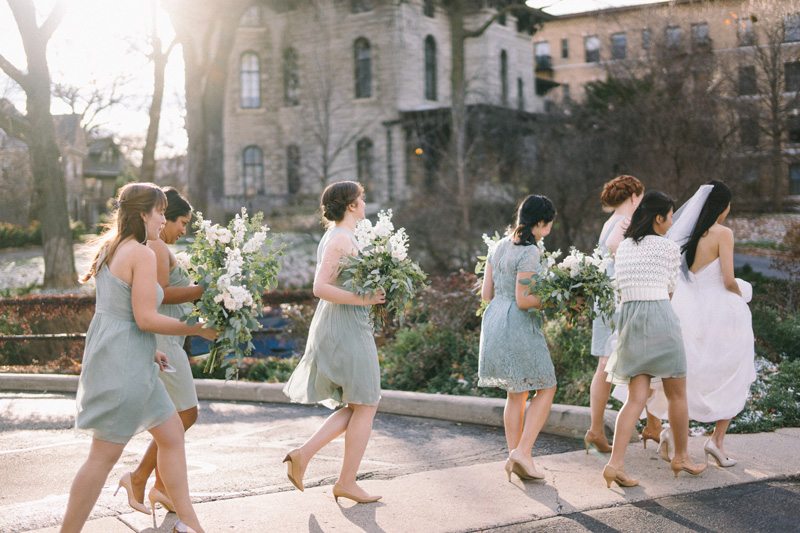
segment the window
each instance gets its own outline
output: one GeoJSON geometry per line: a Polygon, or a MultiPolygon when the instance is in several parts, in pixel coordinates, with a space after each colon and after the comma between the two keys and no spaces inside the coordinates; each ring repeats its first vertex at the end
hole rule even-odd
{"type": "Polygon", "coordinates": [[[757,94],[757,83],[755,66],[744,66],[738,68],[738,91],[739,95],[752,95],[757,94]]]}
{"type": "Polygon", "coordinates": [[[299,104],[299,77],[298,56],[297,51],[293,48],[289,47],[284,50],[283,57],[283,71],[284,93],[284,104],[288,106],[295,106],[299,104]]]}
{"type": "Polygon", "coordinates": [[[800,62],[797,61],[791,62],[784,63],[785,87],[785,92],[795,92],[800,91],[800,62]]]}
{"type": "Polygon", "coordinates": [[[668,26],[665,31],[666,43],[667,47],[673,49],[677,48],[681,46],[682,34],[682,28],[678,26],[668,26]]]}
{"type": "Polygon", "coordinates": [[[263,153],[259,147],[255,146],[247,146],[243,152],[243,187],[245,196],[250,197],[264,193],[264,176],[263,153]]]}
{"type": "Polygon", "coordinates": [[[253,52],[246,52],[241,56],[240,65],[240,83],[241,87],[240,100],[240,106],[243,108],[259,108],[261,104],[260,99],[260,73],[259,56],[253,52]]]}
{"type": "Polygon", "coordinates": [[[800,143],[800,116],[799,109],[795,108],[791,110],[790,114],[787,119],[787,125],[788,141],[791,143],[796,144],[800,143]]]}
{"type": "Polygon", "coordinates": [[[289,145],[287,148],[287,190],[290,195],[294,195],[298,193],[301,187],[300,166],[300,151],[298,145],[289,145]]]}
{"type": "Polygon", "coordinates": [[[424,0],[423,9],[423,13],[425,16],[433,18],[435,15],[435,9],[433,0],[424,0]]]}
{"type": "Polygon", "coordinates": [[[258,27],[262,26],[262,15],[261,6],[253,5],[246,9],[243,13],[240,19],[240,26],[251,27],[258,27]]]}
{"type": "Polygon", "coordinates": [[[501,92],[501,101],[502,105],[508,105],[508,63],[507,52],[504,50],[502,50],[500,56],[500,70],[501,92]]]}
{"type": "Polygon", "coordinates": [[[800,41],[800,13],[796,13],[784,16],[784,42],[793,42],[800,41]]]}
{"type": "Polygon", "coordinates": [[[625,33],[616,33],[611,36],[612,59],[621,60],[626,59],[627,51],[627,37],[625,33]]]}
{"type": "Polygon", "coordinates": [[[524,112],[525,108],[524,85],[523,78],[517,78],[517,109],[524,112]]]}
{"type": "Polygon", "coordinates": [[[359,13],[371,11],[373,8],[373,0],[351,0],[351,13],[359,13]]]}
{"type": "Polygon", "coordinates": [[[750,46],[755,44],[755,35],[753,30],[752,19],[749,17],[737,20],[737,37],[739,46],[750,46]]]}
{"type": "Polygon", "coordinates": [[[354,44],[355,72],[355,94],[356,98],[368,98],[372,96],[372,75],[371,62],[372,56],[370,43],[364,38],[358,38],[354,44]]]}
{"type": "Polygon", "coordinates": [[[652,38],[650,29],[643,29],[642,32],[642,48],[645,50],[649,50],[651,47],[651,38],[652,38]]]}
{"type": "Polygon", "coordinates": [[[373,148],[373,143],[370,139],[365,137],[358,141],[356,147],[357,169],[357,176],[358,180],[364,187],[366,192],[371,192],[373,184],[373,165],[374,161],[373,148]]]}
{"type": "Polygon", "coordinates": [[[585,38],[584,42],[585,46],[585,62],[589,63],[594,62],[600,62],[600,39],[596,36],[590,36],[585,38]]]}
{"type": "Polygon", "coordinates": [[[759,144],[759,123],[757,115],[754,112],[741,115],[739,121],[740,137],[740,141],[743,147],[757,148],[759,144]]]}
{"type": "Polygon", "coordinates": [[[437,68],[436,43],[433,37],[429,35],[425,40],[425,99],[433,101],[437,100],[437,68]]]}
{"type": "Polygon", "coordinates": [[[701,47],[706,47],[710,45],[710,37],[709,28],[707,23],[697,23],[691,25],[692,45],[695,48],[701,47]]]}
{"type": "Polygon", "coordinates": [[[800,195],[800,163],[792,163],[789,167],[789,195],[800,195]]]}
{"type": "Polygon", "coordinates": [[[566,59],[569,57],[569,42],[567,38],[562,38],[561,41],[561,58],[566,59]]]}
{"type": "Polygon", "coordinates": [[[541,42],[538,42],[534,44],[535,65],[538,70],[548,70],[552,69],[552,63],[550,51],[549,42],[545,41],[541,42]]]}

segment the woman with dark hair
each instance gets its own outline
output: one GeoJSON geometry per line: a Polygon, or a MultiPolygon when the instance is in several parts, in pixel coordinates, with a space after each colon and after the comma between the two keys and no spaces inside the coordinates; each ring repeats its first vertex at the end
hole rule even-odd
{"type": "MultiPolygon", "coordinates": [[[[80,531],[89,515],[111,470],[131,437],[146,429],[152,434],[158,445],[158,457],[164,484],[181,521],[194,531],[202,531],[189,497],[182,425],[174,405],[157,375],[167,366],[168,361],[164,354],[157,351],[155,333],[163,335],[199,335],[210,340],[216,338],[217,332],[198,325],[191,326],[174,318],[161,315],[157,310],[164,293],[158,284],[155,253],[146,246],[148,238],[159,234],[165,222],[166,196],[157,186],[146,183],[129,183],[120,190],[114,215],[108,229],[100,239],[97,253],[88,273],[80,279],[85,282],[94,277],[96,282],[96,310],[87,334],[77,397],[76,427],[94,433],[89,455],[74,479],[61,531],[65,533],[80,531]]],[[[149,511],[134,499],[129,473],[120,478],[119,487],[125,489],[132,508],[145,513],[149,511]]]]}
{"type": "Polygon", "coordinates": [[[380,290],[368,296],[361,296],[343,289],[339,280],[341,259],[346,255],[356,255],[358,249],[354,234],[357,223],[365,217],[364,189],[360,184],[352,181],[331,183],[321,194],[321,211],[328,227],[318,247],[313,292],[320,300],[311,323],[304,355],[283,390],[292,402],[307,404],[319,403],[331,408],[338,408],[302,446],[289,452],[283,462],[288,463],[287,476],[297,489],[304,491],[303,477],[308,464],[315,454],[334,439],[345,433],[344,457],[339,477],[333,488],[334,498],[344,497],[359,503],[377,502],[381,497],[370,495],[356,483],[356,475],[370,436],[373,421],[380,398],[380,373],[377,350],[369,317],[369,306],[383,304],[386,296],[380,290]]]}
{"type": "Polygon", "coordinates": [[[678,279],[672,305],[680,321],[687,358],[687,396],[689,417],[700,422],[715,423],[715,429],[703,447],[707,457],[712,456],[719,466],[729,467],[737,463],[724,452],[723,440],[731,419],[743,409],[752,383],[756,376],[754,361],[755,356],[751,314],[747,304],[752,294],[752,287],[744,281],[735,279],[733,263],[734,233],[722,224],[729,213],[732,195],[730,190],[722,181],[712,181],[702,187],[676,214],[676,223],[667,236],[680,245],[684,255],[683,274],[678,279]]]}
{"type": "Polygon", "coordinates": [[[638,485],[638,481],[629,477],[624,471],[624,456],[637,420],[649,396],[651,379],[660,379],[669,404],[669,421],[674,430],[675,456],[670,465],[676,477],[681,470],[696,475],[703,471],[705,466],[692,464],[687,452],[688,434],[688,416],[686,402],[686,361],[679,323],[669,303],[680,265],[680,250],[676,244],[663,237],[672,224],[673,200],[659,191],[648,191],[634,212],[624,240],[618,247],[615,260],[616,280],[621,298],[618,327],[619,339],[606,368],[612,383],[629,385],[628,397],[617,418],[611,456],[602,473],[608,487],[613,482],[626,487],[638,485]]]}
{"type": "Polygon", "coordinates": [[[541,269],[539,249],[536,244],[550,233],[556,212],[552,203],[546,196],[530,195],[518,207],[515,227],[501,240],[488,256],[481,292],[482,300],[489,302],[482,319],[479,362],[479,387],[498,387],[507,391],[507,399],[504,411],[504,425],[509,454],[505,467],[509,480],[512,472],[522,479],[542,479],[545,475],[536,469],[532,457],[532,450],[539,433],[548,417],[556,390],[556,378],[546,341],[541,330],[542,318],[531,310],[542,308],[540,299],[529,293],[527,286],[519,282],[529,279],[541,269]],[[531,390],[535,392],[526,413],[526,405],[531,390]]]}
{"type": "MultiPolygon", "coordinates": [[[[157,279],[165,294],[159,312],[164,315],[179,319],[189,314],[192,309],[191,302],[200,298],[203,290],[201,286],[192,283],[186,270],[181,266],[167,245],[173,244],[185,234],[192,217],[192,205],[173,187],[164,187],[164,192],[168,202],[165,212],[166,221],[158,237],[148,240],[148,247],[155,253],[157,265],[157,279]]],[[[198,414],[198,401],[191,369],[187,355],[183,347],[185,336],[156,335],[157,349],[165,353],[172,365],[171,371],[158,373],[186,430],[196,422],[198,414]]],[[[129,474],[136,503],[143,503],[147,481],[151,473],[155,470],[155,483],[147,495],[155,517],[155,505],[159,504],[169,511],[174,512],[174,505],[168,496],[157,466],[157,441],[152,441],[136,470],[129,474]]]]}
{"type": "MultiPolygon", "coordinates": [[[[612,329],[612,317],[598,317],[593,322],[592,327],[591,354],[599,359],[590,390],[591,426],[584,436],[584,442],[587,452],[591,446],[603,454],[612,451],[606,437],[604,419],[605,407],[608,402],[612,385],[608,381],[605,369],[616,338],[612,329]]],[[[604,210],[612,213],[603,226],[598,243],[598,248],[607,256],[613,258],[630,223],[630,218],[642,199],[644,187],[640,180],[630,175],[621,175],[605,183],[600,198],[604,210]]],[[[661,420],[647,412],[647,424],[642,433],[642,439],[645,446],[648,439],[658,442],[661,429],[661,420]]],[[[612,279],[614,276],[614,262],[610,261],[605,271],[612,279]]]]}

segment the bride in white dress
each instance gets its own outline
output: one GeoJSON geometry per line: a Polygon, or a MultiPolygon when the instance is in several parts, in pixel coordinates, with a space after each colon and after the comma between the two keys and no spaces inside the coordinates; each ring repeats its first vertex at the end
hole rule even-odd
{"type": "Polygon", "coordinates": [[[747,303],[752,295],[752,286],[734,277],[733,257],[734,239],[733,232],[722,224],[730,211],[731,191],[722,181],[711,181],[700,189],[675,215],[676,221],[667,236],[680,245],[684,260],[672,300],[672,306],[680,321],[687,359],[687,399],[690,419],[706,423],[716,422],[714,432],[703,447],[707,456],[712,456],[719,466],[728,467],[737,463],[724,452],[723,440],[730,422],[744,407],[750,387],[756,376],[754,364],[754,340],[750,310],[747,303]]]}

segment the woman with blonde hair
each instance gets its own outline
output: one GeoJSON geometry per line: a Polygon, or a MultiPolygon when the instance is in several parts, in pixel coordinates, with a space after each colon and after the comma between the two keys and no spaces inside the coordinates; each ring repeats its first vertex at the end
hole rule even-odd
{"type": "MultiPolygon", "coordinates": [[[[188,486],[182,424],[158,374],[169,364],[166,356],[156,350],[155,333],[166,335],[198,335],[210,340],[216,338],[217,332],[198,325],[190,326],[174,318],[163,316],[156,311],[164,294],[157,281],[155,253],[146,246],[148,237],[158,235],[165,222],[164,211],[168,203],[162,190],[151,183],[129,183],[120,190],[113,219],[99,243],[97,254],[89,270],[82,278],[83,283],[94,277],[96,284],[96,309],[87,334],[77,397],[76,428],[93,432],[93,438],[88,457],[73,480],[61,533],[79,532],[85,523],[111,470],[131,437],[147,429],[157,441],[159,465],[166,489],[180,520],[193,531],[203,532],[190,500],[188,486]]],[[[119,488],[125,488],[132,506],[147,514],[147,508],[135,506],[128,474],[119,481],[119,488]]]]}
{"type": "Polygon", "coordinates": [[[308,404],[320,403],[331,408],[338,408],[302,446],[289,452],[285,458],[288,478],[298,490],[304,491],[303,477],[308,464],[315,454],[339,435],[345,433],[345,448],[341,471],[333,489],[334,499],[344,497],[359,503],[377,502],[382,496],[370,495],[356,483],[356,475],[371,434],[373,421],[380,398],[380,373],[377,350],[369,317],[369,306],[385,303],[383,290],[363,297],[342,288],[339,277],[341,259],[347,255],[355,255],[358,249],[354,234],[357,223],[365,217],[364,189],[358,182],[342,181],[330,185],[322,192],[321,209],[328,228],[318,246],[313,292],[320,300],[311,323],[304,355],[283,390],[292,402],[308,404]]]}

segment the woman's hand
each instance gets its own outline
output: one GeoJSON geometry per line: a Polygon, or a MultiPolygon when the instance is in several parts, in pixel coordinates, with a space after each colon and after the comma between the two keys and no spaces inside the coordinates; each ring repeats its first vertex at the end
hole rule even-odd
{"type": "Polygon", "coordinates": [[[385,292],[382,288],[377,290],[369,295],[364,297],[364,305],[378,305],[386,303],[386,297],[385,292]]]}
{"type": "Polygon", "coordinates": [[[219,331],[213,328],[206,327],[202,324],[196,324],[194,327],[195,331],[194,331],[193,335],[199,336],[207,340],[212,341],[216,339],[219,335],[219,331]]]}
{"type": "Polygon", "coordinates": [[[169,365],[168,359],[165,353],[156,349],[154,360],[159,366],[160,370],[162,370],[169,365]]]}

